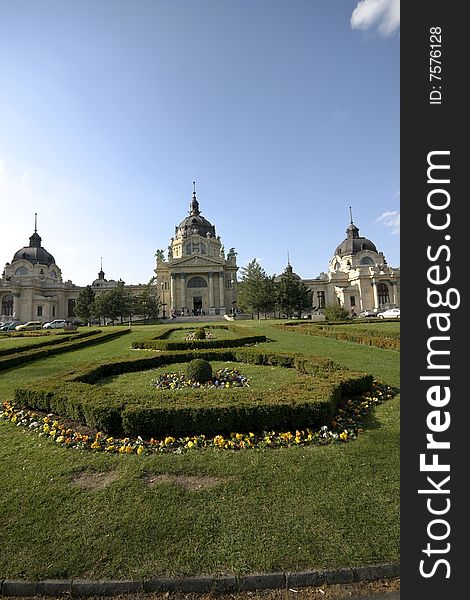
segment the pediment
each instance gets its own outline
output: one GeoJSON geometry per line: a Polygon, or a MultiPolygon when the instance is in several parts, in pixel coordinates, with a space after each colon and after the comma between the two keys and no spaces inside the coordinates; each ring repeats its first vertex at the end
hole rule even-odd
{"type": "Polygon", "coordinates": [[[224,267],[225,263],[225,259],[218,259],[213,257],[201,256],[196,255],[196,256],[185,257],[181,259],[177,259],[172,262],[169,269],[173,270],[177,267],[178,268],[187,268],[191,267],[204,268],[213,268],[219,269],[224,267]]]}

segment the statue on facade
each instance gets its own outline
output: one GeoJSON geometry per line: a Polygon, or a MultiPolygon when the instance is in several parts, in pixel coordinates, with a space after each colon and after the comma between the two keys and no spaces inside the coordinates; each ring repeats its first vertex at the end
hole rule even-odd
{"type": "Polygon", "coordinates": [[[157,261],[157,262],[164,261],[164,253],[163,249],[157,249],[155,253],[155,257],[157,261]]]}

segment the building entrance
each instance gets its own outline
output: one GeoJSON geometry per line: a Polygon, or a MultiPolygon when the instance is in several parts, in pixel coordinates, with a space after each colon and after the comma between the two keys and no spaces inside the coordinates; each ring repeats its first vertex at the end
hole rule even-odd
{"type": "Polygon", "coordinates": [[[196,296],[194,297],[193,298],[193,315],[200,315],[202,312],[202,297],[200,296],[196,296]]]}

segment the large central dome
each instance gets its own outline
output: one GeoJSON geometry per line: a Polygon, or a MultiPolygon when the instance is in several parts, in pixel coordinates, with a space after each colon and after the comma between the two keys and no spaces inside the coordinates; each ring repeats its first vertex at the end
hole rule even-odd
{"type": "Polygon", "coordinates": [[[22,248],[16,252],[13,258],[13,262],[20,260],[26,260],[33,264],[39,264],[49,266],[56,263],[54,257],[41,246],[41,238],[36,230],[30,238],[30,245],[22,248]]]}
{"type": "Polygon", "coordinates": [[[211,223],[200,214],[199,204],[196,198],[196,192],[193,190],[193,197],[190,206],[189,214],[175,229],[175,237],[180,238],[185,238],[194,234],[197,234],[203,237],[216,237],[215,228],[211,223]]]}

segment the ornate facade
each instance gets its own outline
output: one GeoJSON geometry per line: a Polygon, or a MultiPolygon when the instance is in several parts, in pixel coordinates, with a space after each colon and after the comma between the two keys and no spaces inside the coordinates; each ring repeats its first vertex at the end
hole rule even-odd
{"type": "MultiPolygon", "coordinates": [[[[164,316],[218,315],[231,314],[237,307],[238,294],[236,253],[233,247],[226,253],[214,226],[202,216],[194,189],[188,214],[175,229],[166,258],[161,250],[156,253],[156,289],[161,301],[164,316]]],[[[357,314],[363,310],[400,307],[400,269],[389,267],[384,256],[369,239],[361,236],[351,217],[351,222],[346,231],[346,237],[337,247],[329,264],[327,273],[321,273],[317,278],[303,280],[312,291],[314,307],[318,309],[336,303],[357,314]]],[[[0,280],[0,321],[5,322],[13,320],[23,321],[36,320],[46,322],[55,319],[69,319],[74,317],[74,304],[79,294],[84,288],[62,280],[61,271],[52,255],[44,248],[35,223],[35,229],[27,245],[16,252],[11,262],[6,264],[0,280]]],[[[91,284],[96,293],[101,293],[118,285],[122,281],[106,280],[102,265],[98,277],[91,284]]],[[[125,286],[135,295],[141,294],[142,286],[125,286]]]]}
{"type": "Polygon", "coordinates": [[[198,201],[194,190],[188,216],[175,228],[175,233],[168,248],[168,257],[165,261],[162,252],[157,252],[156,275],[160,299],[167,315],[172,314],[179,316],[196,315],[220,315],[232,313],[236,306],[237,298],[237,277],[236,252],[232,247],[226,256],[220,237],[216,235],[215,227],[201,215],[198,201]]]}
{"type": "Polygon", "coordinates": [[[33,235],[29,239],[29,245],[22,248],[15,253],[11,262],[6,264],[0,282],[0,321],[18,320],[22,321],[37,320],[45,322],[60,318],[65,319],[74,316],[74,303],[82,288],[76,286],[70,281],[63,282],[61,271],[55,261],[54,257],[42,247],[42,240],[37,231],[36,223],[33,235]]]}
{"type": "Polygon", "coordinates": [[[332,304],[337,303],[349,311],[358,314],[363,310],[375,310],[400,306],[400,269],[389,267],[383,253],[378,251],[374,243],[368,239],[359,235],[359,229],[353,222],[351,216],[351,222],[346,231],[346,238],[338,245],[330,262],[327,274],[322,272],[318,278],[303,280],[313,292],[313,305],[319,309],[332,304]]]}

